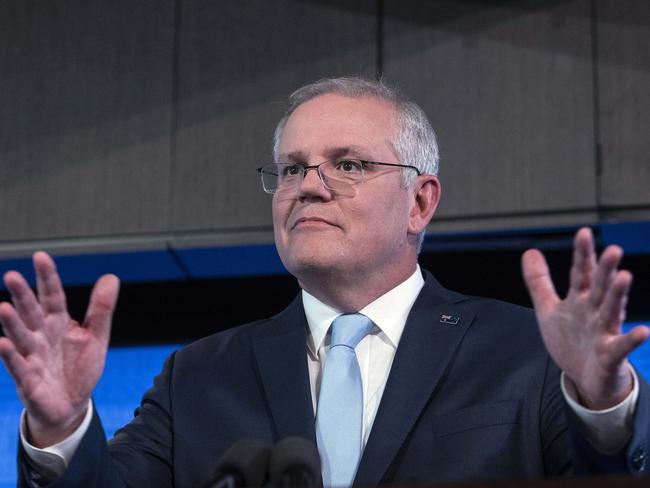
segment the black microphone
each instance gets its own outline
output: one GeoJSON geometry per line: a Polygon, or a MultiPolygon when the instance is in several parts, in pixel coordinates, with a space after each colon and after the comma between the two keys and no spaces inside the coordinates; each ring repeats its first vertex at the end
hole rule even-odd
{"type": "Polygon", "coordinates": [[[214,481],[209,483],[205,488],[242,488],[246,487],[257,488],[262,487],[266,481],[270,454],[271,450],[265,443],[256,439],[241,439],[229,447],[222,456],[217,465],[214,481]]]}
{"type": "Polygon", "coordinates": [[[320,457],[317,448],[312,442],[300,437],[288,437],[277,443],[271,454],[269,471],[270,477],[270,486],[276,488],[317,488],[322,486],[321,476],[320,457]]]}

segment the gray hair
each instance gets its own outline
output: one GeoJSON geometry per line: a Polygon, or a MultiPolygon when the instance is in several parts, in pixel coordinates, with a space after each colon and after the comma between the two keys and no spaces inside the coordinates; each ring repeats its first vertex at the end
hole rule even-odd
{"type": "MultiPolygon", "coordinates": [[[[274,132],[273,149],[274,160],[278,161],[280,140],[289,117],[302,104],[319,96],[332,93],[352,98],[375,97],[392,103],[396,110],[397,133],[395,137],[394,146],[401,164],[415,166],[423,174],[437,175],[439,166],[439,151],[435,133],[424,111],[416,104],[400,93],[396,88],[388,86],[382,79],[378,81],[356,77],[342,77],[338,78],[323,79],[299,88],[290,95],[287,107],[274,132]]],[[[415,171],[404,168],[401,173],[401,183],[404,188],[410,187],[416,177],[415,171]]],[[[418,237],[416,252],[420,252],[424,236],[424,230],[418,237]]]]}

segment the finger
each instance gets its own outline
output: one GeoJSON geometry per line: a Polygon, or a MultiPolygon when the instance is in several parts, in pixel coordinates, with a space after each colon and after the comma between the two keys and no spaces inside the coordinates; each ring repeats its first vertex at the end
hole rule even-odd
{"type": "Polygon", "coordinates": [[[66,298],[54,261],[47,253],[41,251],[34,253],[33,262],[36,273],[38,297],[44,312],[53,314],[64,313],[67,311],[66,298]]]}
{"type": "Polygon", "coordinates": [[[109,339],[112,318],[115,308],[119,291],[119,279],[114,275],[109,274],[101,277],[95,285],[91,294],[90,300],[84,324],[93,334],[107,344],[109,339]]]}
{"type": "Polygon", "coordinates": [[[0,323],[2,323],[4,333],[14,346],[21,354],[25,355],[34,350],[35,346],[35,341],[32,333],[24,324],[20,319],[14,308],[8,303],[0,303],[0,323]]]}
{"type": "Polygon", "coordinates": [[[612,285],[606,293],[599,312],[602,324],[607,331],[615,334],[619,333],[620,327],[625,318],[625,308],[627,304],[627,298],[632,282],[632,274],[624,269],[616,273],[612,285]]]}
{"type": "Polygon", "coordinates": [[[582,227],[576,234],[574,241],[573,263],[571,268],[570,277],[570,289],[579,292],[588,289],[591,285],[594,271],[596,267],[596,257],[592,232],[590,228],[582,227]]]}
{"type": "Polygon", "coordinates": [[[650,328],[644,325],[640,325],[635,327],[625,334],[619,336],[610,343],[610,351],[612,364],[616,364],[622,362],[635,349],[645,342],[650,335],[650,328]]]}
{"type": "Polygon", "coordinates": [[[18,314],[25,325],[33,331],[41,327],[43,323],[43,315],[41,307],[29,285],[22,275],[14,271],[10,271],[4,274],[4,282],[11,296],[12,301],[18,314]]]}
{"type": "Polygon", "coordinates": [[[598,263],[590,296],[590,300],[593,305],[598,306],[601,304],[607,291],[611,287],[615,277],[617,269],[623,256],[623,250],[618,246],[608,246],[602,254],[598,263]]]}
{"type": "Polygon", "coordinates": [[[21,388],[24,380],[29,373],[29,367],[25,359],[16,349],[11,341],[7,338],[0,337],[0,355],[9,373],[14,380],[18,388],[21,388]]]}
{"type": "Polygon", "coordinates": [[[556,304],[559,300],[549,272],[549,268],[543,255],[539,250],[532,249],[525,252],[522,257],[522,266],[523,276],[535,309],[540,313],[544,313],[556,304]]]}

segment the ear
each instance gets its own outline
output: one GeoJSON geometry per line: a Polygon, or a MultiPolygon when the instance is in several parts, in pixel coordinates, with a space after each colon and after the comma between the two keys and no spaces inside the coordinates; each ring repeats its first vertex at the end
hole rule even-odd
{"type": "Polygon", "coordinates": [[[436,176],[430,175],[420,175],[415,181],[413,189],[414,195],[413,205],[410,212],[408,230],[409,234],[418,234],[424,230],[433,216],[435,212],[441,196],[441,185],[439,180],[436,176]]]}

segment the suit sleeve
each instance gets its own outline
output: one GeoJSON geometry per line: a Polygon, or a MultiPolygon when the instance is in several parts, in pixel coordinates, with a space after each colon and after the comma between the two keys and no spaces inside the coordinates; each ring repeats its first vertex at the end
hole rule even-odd
{"type": "Polygon", "coordinates": [[[175,355],[174,352],[166,362],[162,372],[155,378],[153,386],[144,394],[140,407],[136,409],[134,419],[124,427],[116,432],[114,439],[107,443],[103,427],[95,409],[90,426],[64,473],[50,484],[43,485],[38,473],[31,464],[23,449],[19,446],[18,461],[18,487],[77,488],[97,487],[102,488],[120,488],[128,486],[147,486],[163,488],[172,486],[172,452],[173,442],[171,412],[170,387],[175,355]]]}
{"type": "Polygon", "coordinates": [[[575,413],[567,406],[567,421],[575,455],[574,470],[578,475],[600,473],[645,474],[648,470],[648,452],[650,437],[650,388],[642,376],[637,372],[639,383],[639,396],[635,410],[632,437],[624,447],[619,452],[612,454],[604,454],[595,449],[591,444],[582,434],[579,421],[575,418],[575,413]]]}
{"type": "Polygon", "coordinates": [[[564,475],[589,476],[600,474],[643,474],[647,469],[647,457],[650,434],[650,387],[639,374],[639,397],[635,412],[632,437],[622,449],[614,453],[604,454],[591,444],[584,434],[580,422],[575,413],[566,402],[559,386],[560,370],[553,362],[549,361],[541,404],[542,411],[540,428],[543,445],[545,475],[554,477],[564,475]]]}

